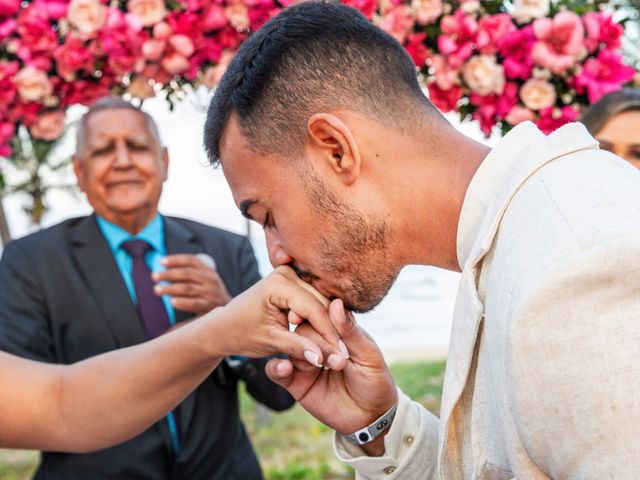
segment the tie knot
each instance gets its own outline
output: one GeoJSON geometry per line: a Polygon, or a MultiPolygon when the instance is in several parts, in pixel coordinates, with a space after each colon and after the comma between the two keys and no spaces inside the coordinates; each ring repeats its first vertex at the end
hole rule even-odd
{"type": "Polygon", "coordinates": [[[130,256],[134,258],[143,257],[147,251],[151,250],[152,246],[144,240],[131,240],[122,243],[121,246],[124,250],[128,252],[130,256]]]}

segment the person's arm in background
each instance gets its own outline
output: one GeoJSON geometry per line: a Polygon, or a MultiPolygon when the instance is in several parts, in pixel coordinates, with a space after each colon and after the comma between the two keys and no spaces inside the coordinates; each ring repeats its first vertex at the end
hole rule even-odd
{"type": "Polygon", "coordinates": [[[217,309],[176,330],[144,344],[111,352],[67,366],[44,364],[0,353],[0,447],[25,448],[55,451],[88,451],[104,448],[132,437],[159,419],[210,374],[223,357],[233,353],[250,356],[260,356],[286,351],[294,358],[304,360],[311,352],[334,368],[343,368],[344,360],[337,345],[338,336],[327,315],[326,302],[310,292],[289,268],[281,267],[247,292],[237,297],[225,307],[217,309]],[[308,318],[333,347],[333,351],[322,351],[315,342],[289,331],[287,315],[292,310],[303,318],[308,318]]]}

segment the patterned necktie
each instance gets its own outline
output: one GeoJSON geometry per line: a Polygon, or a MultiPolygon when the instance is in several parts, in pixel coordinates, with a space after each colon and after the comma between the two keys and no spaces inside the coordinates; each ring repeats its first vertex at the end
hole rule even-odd
{"type": "MultiPolygon", "coordinates": [[[[144,240],[131,240],[122,243],[121,247],[131,256],[133,262],[132,274],[138,306],[138,311],[141,317],[146,337],[149,340],[157,337],[170,328],[169,317],[162,300],[154,291],[154,283],[151,277],[151,271],[145,261],[144,256],[153,247],[144,240]]],[[[170,423],[172,418],[175,422],[177,437],[173,445],[177,452],[181,430],[179,406],[168,414],[170,423]]]]}
{"type": "Polygon", "coordinates": [[[141,317],[145,334],[147,339],[153,339],[165,332],[170,327],[169,318],[161,297],[155,294],[154,289],[154,283],[151,277],[151,271],[145,261],[144,257],[147,252],[152,249],[151,245],[142,240],[133,240],[122,243],[122,248],[129,253],[133,262],[132,274],[134,286],[138,304],[138,310],[141,317]]]}

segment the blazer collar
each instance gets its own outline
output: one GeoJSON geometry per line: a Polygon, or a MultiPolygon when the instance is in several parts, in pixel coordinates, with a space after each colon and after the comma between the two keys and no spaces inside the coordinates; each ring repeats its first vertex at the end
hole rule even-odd
{"type": "Polygon", "coordinates": [[[458,260],[461,268],[473,268],[490,248],[503,213],[511,199],[526,180],[547,161],[588,148],[598,148],[598,143],[587,131],[583,124],[577,123],[565,125],[547,137],[532,122],[524,122],[516,127],[504,137],[485,159],[472,179],[464,199],[458,226],[457,247],[458,260]]]}

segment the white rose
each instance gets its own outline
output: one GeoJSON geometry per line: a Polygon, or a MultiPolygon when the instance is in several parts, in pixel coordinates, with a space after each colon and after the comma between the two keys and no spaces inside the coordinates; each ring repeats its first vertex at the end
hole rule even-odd
{"type": "Polygon", "coordinates": [[[515,0],[514,3],[513,10],[511,13],[512,17],[519,23],[524,23],[530,21],[530,20],[547,16],[549,12],[550,0],[515,0]]]}
{"type": "Polygon", "coordinates": [[[504,91],[505,81],[504,70],[502,66],[497,63],[494,55],[475,55],[463,66],[462,75],[465,82],[473,92],[483,96],[491,94],[500,94],[504,91]]]}

